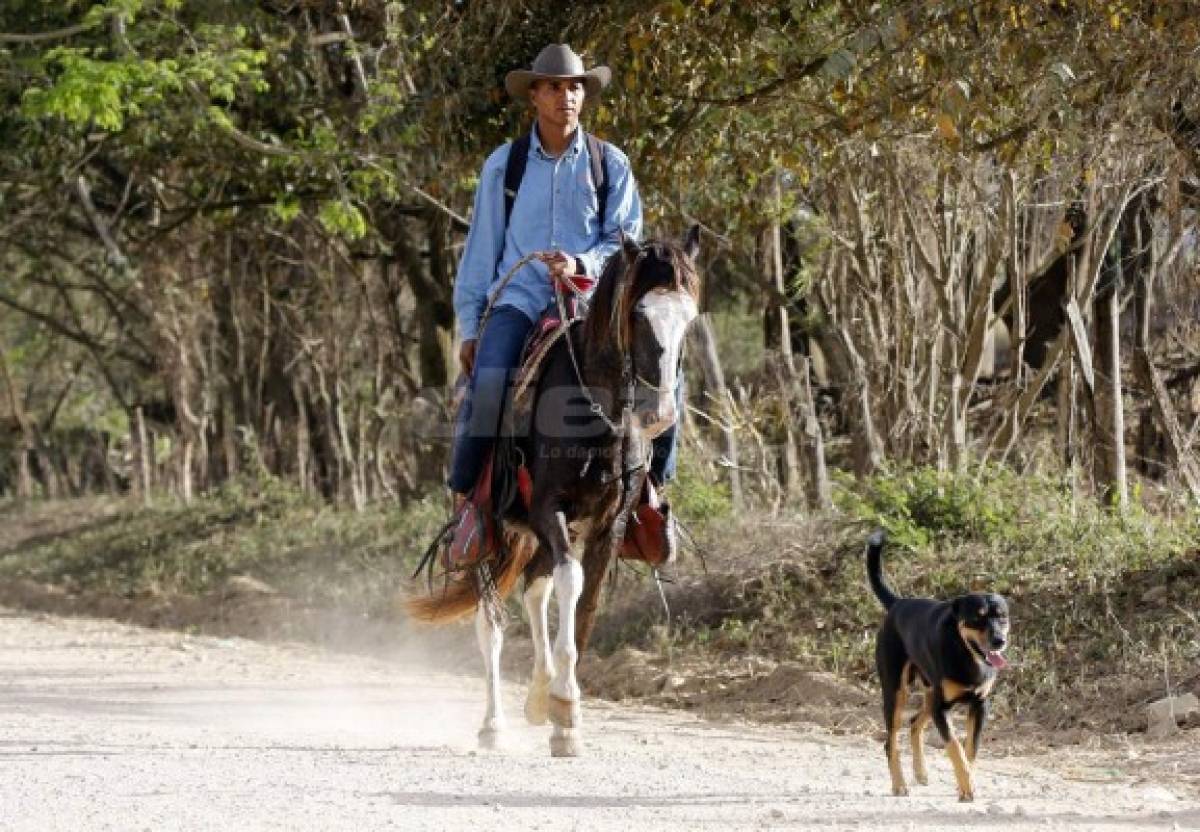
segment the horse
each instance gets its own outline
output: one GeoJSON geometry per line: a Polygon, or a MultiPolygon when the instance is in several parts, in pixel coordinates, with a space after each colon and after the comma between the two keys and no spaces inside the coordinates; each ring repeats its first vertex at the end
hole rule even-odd
{"type": "Polygon", "coordinates": [[[537,378],[529,431],[510,440],[531,473],[532,489],[527,512],[518,499],[505,512],[501,551],[469,580],[449,583],[444,591],[408,599],[410,616],[437,623],[475,614],[475,631],[486,669],[487,706],[478,737],[481,748],[501,745],[506,725],[500,694],[500,658],[503,641],[502,602],[524,575],[524,599],[534,647],[534,665],[523,713],[531,725],[553,724],[550,746],[552,757],[572,757],[582,754],[581,690],[576,677],[576,663],[590,636],[604,578],[645,485],[653,439],[677,420],[675,389],[687,325],[697,316],[700,279],[696,266],[700,228],[692,226],[682,243],[654,239],[640,245],[624,237],[598,278],[586,315],[551,346],[537,378]],[[552,592],[558,600],[558,630],[552,647],[548,629],[548,611],[552,592]]]}

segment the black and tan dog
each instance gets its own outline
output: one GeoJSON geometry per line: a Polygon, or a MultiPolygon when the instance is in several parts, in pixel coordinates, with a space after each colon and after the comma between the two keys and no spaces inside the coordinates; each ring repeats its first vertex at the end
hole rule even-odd
{"type": "Polygon", "coordinates": [[[1007,666],[1001,654],[1008,642],[1008,605],[1004,598],[994,593],[971,593],[947,601],[919,598],[898,598],[885,582],[880,568],[884,537],[883,531],[876,531],[868,541],[867,560],[870,585],[887,612],[876,639],[876,663],[882,687],[883,711],[887,731],[886,752],[895,796],[909,794],[900,763],[898,742],[909,690],[914,680],[924,687],[923,707],[911,722],[914,777],[919,784],[927,784],[923,734],[932,719],[944,742],[954,768],[960,801],[974,800],[972,770],[988,711],[987,699],[997,679],[997,671],[1007,666]],[[947,718],[949,710],[960,703],[968,708],[965,752],[947,718]]]}

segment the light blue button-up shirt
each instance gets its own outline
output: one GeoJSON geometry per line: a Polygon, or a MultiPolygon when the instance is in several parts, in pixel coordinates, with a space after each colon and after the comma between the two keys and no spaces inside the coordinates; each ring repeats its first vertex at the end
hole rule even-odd
{"type": "MultiPolygon", "coordinates": [[[[493,284],[503,278],[518,260],[534,251],[561,250],[577,258],[587,274],[597,278],[609,256],[619,247],[619,229],[634,240],[640,238],[642,222],[641,202],[627,156],[612,144],[607,145],[605,156],[609,184],[603,240],[600,236],[596,183],[592,181],[590,159],[582,127],[577,129],[572,143],[557,160],[544,151],[535,129],[531,138],[528,161],[506,230],[504,212],[504,174],[512,143],[501,146],[485,162],[476,192],[473,214],[454,289],[454,302],[459,336],[464,340],[475,339],[493,284]]],[[[496,304],[515,306],[534,322],[554,299],[547,266],[537,260],[526,265],[504,286],[496,304]]]]}

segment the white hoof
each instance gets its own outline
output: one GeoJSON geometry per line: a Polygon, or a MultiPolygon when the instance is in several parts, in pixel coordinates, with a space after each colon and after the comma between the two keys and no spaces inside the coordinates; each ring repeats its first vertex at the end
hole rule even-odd
{"type": "Polygon", "coordinates": [[[530,686],[524,706],[524,714],[527,722],[531,725],[538,726],[545,725],[549,720],[549,711],[550,707],[548,686],[530,686]]]}
{"type": "Polygon", "coordinates": [[[552,757],[577,757],[581,755],[582,751],[582,744],[578,737],[574,735],[566,735],[564,736],[551,736],[550,741],[550,748],[552,757]]]}
{"type": "Polygon", "coordinates": [[[479,748],[483,750],[497,750],[505,746],[506,732],[501,728],[484,728],[479,731],[477,737],[479,748]]]}

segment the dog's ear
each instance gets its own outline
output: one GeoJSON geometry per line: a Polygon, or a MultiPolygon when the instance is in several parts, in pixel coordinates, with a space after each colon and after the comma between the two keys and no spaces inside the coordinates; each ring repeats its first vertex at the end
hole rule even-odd
{"type": "Polygon", "coordinates": [[[969,596],[958,596],[951,603],[952,613],[957,621],[963,622],[968,618],[971,605],[969,596]]]}

